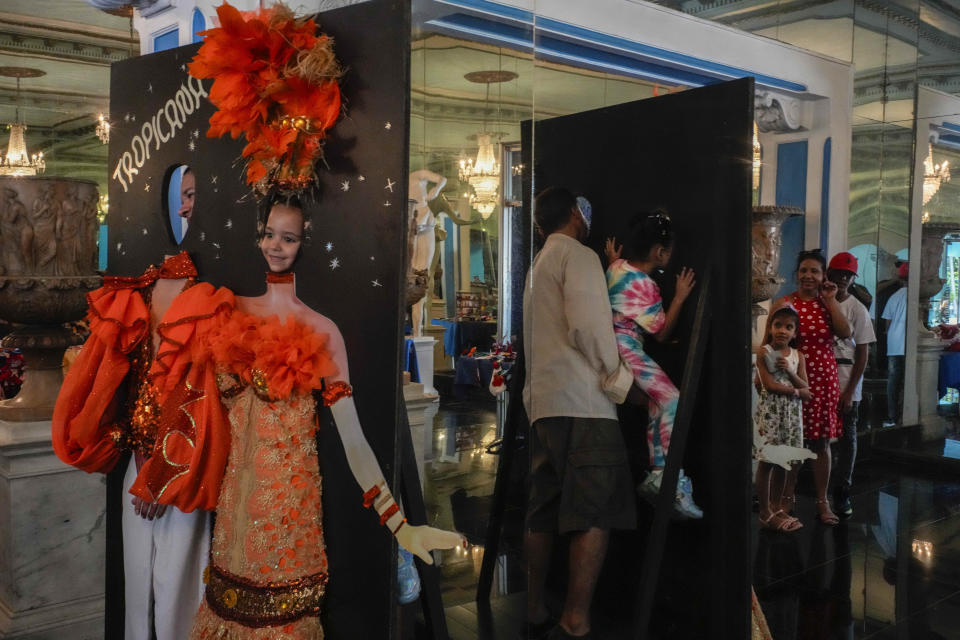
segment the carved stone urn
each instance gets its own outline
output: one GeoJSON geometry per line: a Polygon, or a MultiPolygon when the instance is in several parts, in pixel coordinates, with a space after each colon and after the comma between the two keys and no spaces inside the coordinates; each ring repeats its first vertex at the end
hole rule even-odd
{"type": "Polygon", "coordinates": [[[790,217],[804,214],[802,209],[789,206],[754,206],[752,212],[752,271],[751,288],[752,316],[766,315],[766,311],[758,304],[774,296],[785,280],[778,274],[782,242],[781,233],[783,222],[790,217]]]}
{"type": "Polygon", "coordinates": [[[939,293],[946,281],[939,276],[943,253],[944,239],[947,234],[960,232],[960,225],[956,222],[946,222],[930,221],[922,224],[919,293],[920,330],[922,334],[927,332],[930,307],[930,298],[939,293]]]}
{"type": "Polygon", "coordinates": [[[97,247],[96,243],[98,191],[95,182],[57,177],[22,177],[0,176],[0,317],[14,325],[16,329],[2,340],[3,347],[22,349],[25,361],[24,381],[20,391],[14,398],[0,402],[0,419],[10,421],[36,421],[50,419],[63,377],[61,365],[64,349],[80,341],[63,323],[82,319],[87,309],[86,293],[100,285],[102,278],[96,273],[97,247]]]}

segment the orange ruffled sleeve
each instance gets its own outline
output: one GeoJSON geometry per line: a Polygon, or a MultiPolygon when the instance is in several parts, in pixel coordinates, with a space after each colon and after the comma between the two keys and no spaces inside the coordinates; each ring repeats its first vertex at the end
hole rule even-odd
{"type": "Polygon", "coordinates": [[[171,305],[157,329],[162,341],[148,377],[159,391],[160,419],[154,452],[141,469],[129,493],[148,501],[175,506],[181,511],[190,512],[196,509],[215,510],[230,447],[229,424],[226,410],[220,400],[215,361],[209,348],[210,340],[221,330],[233,311],[234,295],[226,288],[214,289],[211,284],[201,283],[180,294],[171,305]]]}
{"type": "Polygon", "coordinates": [[[54,451],[60,460],[87,472],[109,472],[122,455],[109,433],[113,416],[108,414],[114,399],[130,368],[129,354],[145,336],[149,325],[149,311],[138,290],[134,288],[103,287],[88,294],[90,329],[90,335],[66,376],[57,399],[52,420],[52,440],[54,451]]]}

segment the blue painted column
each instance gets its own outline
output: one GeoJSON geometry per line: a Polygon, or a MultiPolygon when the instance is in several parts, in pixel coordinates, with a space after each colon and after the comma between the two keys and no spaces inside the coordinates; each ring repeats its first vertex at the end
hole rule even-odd
{"type": "MultiPolygon", "coordinates": [[[[785,206],[794,206],[806,210],[806,194],[808,145],[807,141],[798,141],[778,145],[777,152],[776,193],[775,204],[785,206]]],[[[785,220],[782,229],[782,239],[781,258],[778,273],[785,280],[776,297],[784,296],[794,291],[796,287],[794,274],[797,254],[804,249],[805,237],[805,217],[799,216],[785,220]]]]}

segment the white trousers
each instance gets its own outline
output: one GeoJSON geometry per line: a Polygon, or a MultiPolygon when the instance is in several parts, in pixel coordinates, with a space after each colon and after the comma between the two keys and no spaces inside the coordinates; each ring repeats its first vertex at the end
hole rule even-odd
{"type": "Polygon", "coordinates": [[[125,640],[151,640],[151,625],[156,629],[156,640],[185,640],[188,636],[195,615],[200,605],[204,589],[202,573],[208,562],[210,538],[210,512],[198,510],[188,514],[169,506],[163,516],[152,521],[140,517],[134,511],[129,490],[136,478],[136,457],[131,455],[124,481],[122,513],[125,589],[125,640]]]}

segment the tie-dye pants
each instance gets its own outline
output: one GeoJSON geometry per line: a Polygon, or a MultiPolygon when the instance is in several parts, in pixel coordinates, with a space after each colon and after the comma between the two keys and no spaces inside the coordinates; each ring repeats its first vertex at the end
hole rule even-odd
{"type": "Polygon", "coordinates": [[[647,437],[650,462],[653,467],[663,467],[667,456],[678,402],[679,393],[676,387],[659,365],[644,352],[642,341],[633,334],[617,330],[616,335],[619,351],[623,360],[631,367],[636,384],[649,398],[647,437]]]}

